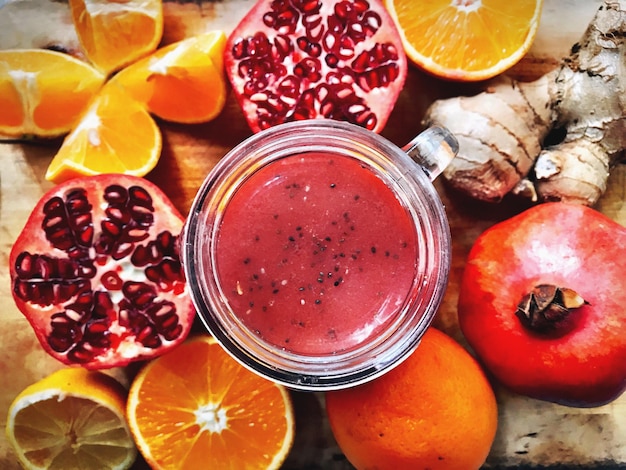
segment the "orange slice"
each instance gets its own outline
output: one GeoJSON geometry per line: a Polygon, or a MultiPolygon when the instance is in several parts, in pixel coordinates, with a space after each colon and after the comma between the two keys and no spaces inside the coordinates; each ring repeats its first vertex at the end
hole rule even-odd
{"type": "Polygon", "coordinates": [[[151,55],[129,66],[118,73],[112,80],[123,85],[136,100],[145,103],[151,113],[165,120],[182,123],[196,123],[209,121],[216,117],[224,108],[227,91],[223,68],[223,54],[227,37],[223,31],[212,31],[177,42],[160,49],[151,55]]]}
{"type": "Polygon", "coordinates": [[[140,103],[134,101],[121,87],[107,83],[96,96],[73,130],[68,134],[48,167],[45,179],[58,183],[74,177],[107,173],[120,173],[137,176],[144,176],[155,166],[159,159],[162,145],[162,137],[159,129],[152,117],[140,103]]]}
{"type": "Polygon", "coordinates": [[[77,368],[65,368],[57,371],[24,389],[14,400],[9,409],[6,426],[6,435],[24,469],[67,469],[90,468],[106,470],[120,470],[129,468],[136,459],[137,451],[125,419],[126,392],[116,380],[104,373],[77,368]]]}
{"type": "Polygon", "coordinates": [[[500,0],[434,0],[426,2],[416,2],[412,0],[385,0],[385,4],[399,28],[407,56],[416,64],[432,74],[451,80],[472,81],[488,79],[510,68],[526,54],[533,42],[539,26],[543,0],[504,1],[500,0]]]}
{"type": "Polygon", "coordinates": [[[139,450],[153,470],[174,468],[183,469],[221,468],[238,469],[278,469],[284,460],[292,444],[294,435],[294,418],[290,396],[285,388],[258,376],[236,362],[210,336],[197,336],[168,353],[148,363],[139,373],[131,384],[127,407],[127,418],[139,450]]]}
{"type": "Polygon", "coordinates": [[[34,49],[0,50],[0,134],[10,137],[22,137],[28,135],[44,137],[54,137],[67,133],[76,122],[79,116],[83,113],[89,102],[104,82],[105,77],[87,63],[80,61],[67,54],[46,50],[34,49]]]}
{"type": "Polygon", "coordinates": [[[89,60],[99,69],[108,74],[154,51],[160,42],[163,32],[163,9],[161,0],[69,0],[73,22],[80,42],[89,60]]]}

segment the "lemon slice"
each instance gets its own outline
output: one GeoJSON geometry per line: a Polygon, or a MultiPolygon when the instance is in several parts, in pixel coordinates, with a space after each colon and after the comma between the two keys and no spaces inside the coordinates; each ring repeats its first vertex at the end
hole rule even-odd
{"type": "Polygon", "coordinates": [[[9,409],[6,427],[7,437],[23,467],[27,469],[65,470],[76,469],[121,470],[129,468],[136,459],[137,451],[124,417],[126,391],[115,379],[103,373],[79,368],[65,368],[57,371],[24,389],[15,399],[9,409]]]}

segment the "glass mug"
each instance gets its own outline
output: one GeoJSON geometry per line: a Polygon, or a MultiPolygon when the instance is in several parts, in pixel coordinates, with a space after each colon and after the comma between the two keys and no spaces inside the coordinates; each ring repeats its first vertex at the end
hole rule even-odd
{"type": "Polygon", "coordinates": [[[445,128],[431,127],[401,149],[381,136],[353,124],[330,120],[307,120],[279,125],[253,135],[226,154],[207,176],[193,202],[181,239],[181,256],[194,305],[205,327],[234,358],[256,373],[296,390],[333,390],[355,385],[379,376],[405,359],[418,345],[443,299],[450,267],[450,231],[444,208],[432,182],[457,152],[457,142],[445,128]]]}

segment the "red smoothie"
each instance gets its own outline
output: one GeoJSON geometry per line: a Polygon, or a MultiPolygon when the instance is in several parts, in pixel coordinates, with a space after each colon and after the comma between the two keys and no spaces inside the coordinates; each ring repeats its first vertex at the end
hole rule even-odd
{"type": "Polygon", "coordinates": [[[216,267],[220,283],[231,307],[246,327],[267,342],[298,354],[331,354],[355,347],[377,334],[397,316],[409,293],[416,274],[417,252],[417,236],[410,215],[386,184],[358,160],[349,157],[318,153],[307,153],[277,160],[258,171],[242,185],[226,208],[220,226],[216,250],[216,267]]]}

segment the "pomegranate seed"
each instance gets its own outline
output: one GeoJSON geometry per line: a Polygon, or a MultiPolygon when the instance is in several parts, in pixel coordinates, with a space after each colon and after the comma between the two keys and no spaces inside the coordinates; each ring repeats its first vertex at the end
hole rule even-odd
{"type": "Polygon", "coordinates": [[[126,188],[120,185],[114,184],[109,186],[105,188],[103,197],[105,201],[111,205],[116,204],[125,204],[128,199],[128,192],[126,188]]]}
{"type": "Polygon", "coordinates": [[[233,55],[236,59],[240,60],[243,58],[248,56],[247,49],[247,40],[241,39],[240,38],[233,46],[231,51],[233,55]]]}
{"type": "Polygon", "coordinates": [[[297,9],[301,11],[307,15],[315,14],[319,12],[321,7],[321,2],[318,0],[297,0],[293,2],[297,9]]]}
{"type": "Polygon", "coordinates": [[[318,15],[303,16],[303,23],[306,33],[306,38],[312,43],[319,43],[324,31],[324,26],[322,21],[322,17],[318,15]]]}
{"type": "Polygon", "coordinates": [[[70,360],[74,363],[79,364],[83,364],[87,363],[91,361],[98,355],[99,351],[95,350],[87,343],[81,342],[69,351],[67,355],[70,360]]]}
{"type": "Polygon", "coordinates": [[[121,290],[123,283],[122,279],[120,278],[118,274],[112,271],[108,271],[101,276],[101,282],[104,287],[108,290],[121,290]]]}
{"type": "Polygon", "coordinates": [[[122,232],[122,228],[115,220],[115,222],[109,219],[105,219],[101,224],[101,230],[109,236],[114,237],[118,237],[122,232]]]}
{"type": "Polygon", "coordinates": [[[152,198],[145,188],[138,186],[131,186],[128,191],[131,199],[135,204],[140,205],[148,209],[152,212],[154,211],[153,203],[152,198]]]}
{"type": "Polygon", "coordinates": [[[364,35],[364,39],[373,36],[382,26],[382,21],[381,17],[377,13],[370,11],[364,13],[363,18],[360,24],[362,25],[364,35]]]}
{"type": "Polygon", "coordinates": [[[136,340],[141,343],[146,347],[155,348],[159,347],[162,343],[157,333],[152,325],[146,325],[142,330],[138,331],[136,336],[136,340]]]}

